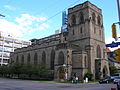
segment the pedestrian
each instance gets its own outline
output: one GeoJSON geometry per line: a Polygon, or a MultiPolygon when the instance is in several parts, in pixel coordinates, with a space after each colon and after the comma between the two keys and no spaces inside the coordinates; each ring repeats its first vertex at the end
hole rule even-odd
{"type": "Polygon", "coordinates": [[[76,79],[75,77],[76,80],[76,83],[78,83],[78,77],[76,75],[76,79]]]}

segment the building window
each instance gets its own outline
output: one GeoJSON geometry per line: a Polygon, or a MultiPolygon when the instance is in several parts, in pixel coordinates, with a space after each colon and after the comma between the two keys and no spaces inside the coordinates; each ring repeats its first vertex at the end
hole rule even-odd
{"type": "Polygon", "coordinates": [[[22,55],[21,62],[22,66],[24,63],[24,56],[22,55]]]}
{"type": "Polygon", "coordinates": [[[16,59],[16,63],[19,63],[19,57],[17,55],[16,59]]]}
{"type": "Polygon", "coordinates": [[[82,26],[80,29],[80,33],[84,32],[82,30],[82,26]]]}
{"type": "Polygon", "coordinates": [[[96,28],[94,26],[94,35],[96,32],[96,28]]]}
{"type": "Polygon", "coordinates": [[[85,68],[87,68],[87,57],[85,55],[84,59],[85,63],[85,68]]]}
{"type": "Polygon", "coordinates": [[[74,30],[73,28],[72,32],[73,36],[75,34],[74,30]]]}
{"type": "Polygon", "coordinates": [[[46,65],[46,55],[45,51],[43,51],[42,56],[42,64],[45,65],[46,65]]]}
{"type": "Polygon", "coordinates": [[[96,16],[94,12],[92,14],[92,20],[95,24],[96,23],[96,19],[95,21],[96,16]]]}
{"type": "Polygon", "coordinates": [[[101,49],[99,45],[98,45],[96,49],[96,53],[97,53],[96,57],[99,58],[101,58],[101,49]]]}
{"type": "Polygon", "coordinates": [[[35,53],[34,58],[34,65],[37,65],[38,63],[38,57],[37,53],[35,53]]]}
{"type": "Polygon", "coordinates": [[[64,55],[62,51],[60,52],[59,53],[58,60],[58,64],[61,65],[65,64],[64,63],[64,55]]]}
{"type": "Polygon", "coordinates": [[[98,14],[97,21],[98,25],[101,25],[100,18],[100,16],[98,14]]]}
{"type": "Polygon", "coordinates": [[[55,55],[55,51],[53,49],[51,52],[51,63],[50,64],[51,70],[54,70],[54,65],[55,55]]]}
{"type": "Polygon", "coordinates": [[[27,64],[30,64],[30,52],[27,57],[27,64]]]}
{"type": "Polygon", "coordinates": [[[79,22],[82,23],[84,23],[84,16],[82,12],[80,12],[80,18],[79,22]]]}
{"type": "Polygon", "coordinates": [[[103,49],[103,58],[105,58],[105,49],[103,49]]]}
{"type": "Polygon", "coordinates": [[[75,15],[72,15],[71,20],[72,18],[72,25],[75,25],[76,23],[76,19],[75,15]]]}
{"type": "Polygon", "coordinates": [[[101,30],[99,30],[99,34],[101,37],[101,30]]]}

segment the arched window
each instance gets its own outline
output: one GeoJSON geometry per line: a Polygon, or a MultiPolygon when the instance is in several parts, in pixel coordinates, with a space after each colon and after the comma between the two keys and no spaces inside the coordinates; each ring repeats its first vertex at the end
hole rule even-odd
{"type": "Polygon", "coordinates": [[[96,27],[94,27],[94,35],[96,32],[96,27]]]}
{"type": "Polygon", "coordinates": [[[94,12],[92,14],[92,19],[94,23],[96,22],[95,17],[96,19],[96,16],[94,12]]]}
{"type": "Polygon", "coordinates": [[[72,29],[72,33],[74,36],[75,32],[74,29],[72,29]]]}
{"type": "Polygon", "coordinates": [[[17,55],[16,59],[16,63],[19,63],[19,57],[17,55]]]}
{"type": "Polygon", "coordinates": [[[75,15],[72,15],[71,19],[72,21],[72,25],[75,25],[76,23],[76,19],[75,15]]]}
{"type": "Polygon", "coordinates": [[[53,49],[51,52],[51,63],[50,64],[51,70],[54,70],[54,65],[55,55],[55,51],[53,49]]]}
{"type": "Polygon", "coordinates": [[[27,64],[30,64],[30,52],[27,57],[27,64]]]}
{"type": "Polygon", "coordinates": [[[101,37],[101,30],[99,30],[99,34],[101,37]]]}
{"type": "Polygon", "coordinates": [[[60,52],[59,53],[58,60],[58,64],[61,65],[65,64],[64,63],[64,55],[62,51],[60,52]]]}
{"type": "Polygon", "coordinates": [[[45,51],[43,51],[42,56],[42,64],[44,64],[45,66],[46,62],[46,55],[45,51]]]}
{"type": "Polygon", "coordinates": [[[84,17],[83,12],[80,12],[80,18],[79,22],[82,23],[84,23],[84,17]]]}
{"type": "Polygon", "coordinates": [[[38,57],[37,53],[35,53],[34,58],[34,65],[37,65],[38,63],[38,57]]]}
{"type": "Polygon", "coordinates": [[[98,14],[97,21],[98,25],[101,25],[100,18],[100,16],[98,14]]]}
{"type": "Polygon", "coordinates": [[[83,31],[81,26],[80,31],[81,34],[83,31]]]}
{"type": "Polygon", "coordinates": [[[105,49],[103,49],[103,58],[105,58],[105,53],[106,55],[105,50],[105,49]]]}
{"type": "Polygon", "coordinates": [[[24,56],[22,55],[21,62],[22,66],[24,63],[24,56]]]}
{"type": "Polygon", "coordinates": [[[85,55],[84,59],[85,63],[85,68],[87,68],[87,57],[85,55]]]}
{"type": "Polygon", "coordinates": [[[98,45],[96,49],[97,56],[95,57],[100,58],[101,58],[101,49],[99,45],[98,45]]]}

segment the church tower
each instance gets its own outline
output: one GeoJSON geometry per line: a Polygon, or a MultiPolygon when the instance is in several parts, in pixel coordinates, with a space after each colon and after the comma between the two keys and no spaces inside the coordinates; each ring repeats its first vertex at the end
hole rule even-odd
{"type": "Polygon", "coordinates": [[[104,34],[103,20],[102,13],[101,9],[92,4],[88,1],[87,1],[83,3],[68,9],[68,43],[72,44],[79,47],[79,49],[77,50],[73,50],[72,58],[73,66],[73,72],[80,74],[82,74],[82,77],[78,77],[80,78],[84,77],[84,74],[88,72],[91,72],[94,76],[94,78],[98,78],[107,77],[105,76],[109,75],[109,68],[107,59],[107,55],[105,49],[106,49],[105,45],[104,34]]]}

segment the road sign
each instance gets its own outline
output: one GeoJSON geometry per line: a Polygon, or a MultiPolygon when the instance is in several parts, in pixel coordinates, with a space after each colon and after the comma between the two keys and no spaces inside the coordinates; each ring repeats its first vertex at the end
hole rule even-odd
{"type": "Polygon", "coordinates": [[[110,48],[118,47],[119,44],[120,46],[120,42],[113,42],[110,44],[106,44],[106,47],[112,47],[110,48]]]}

